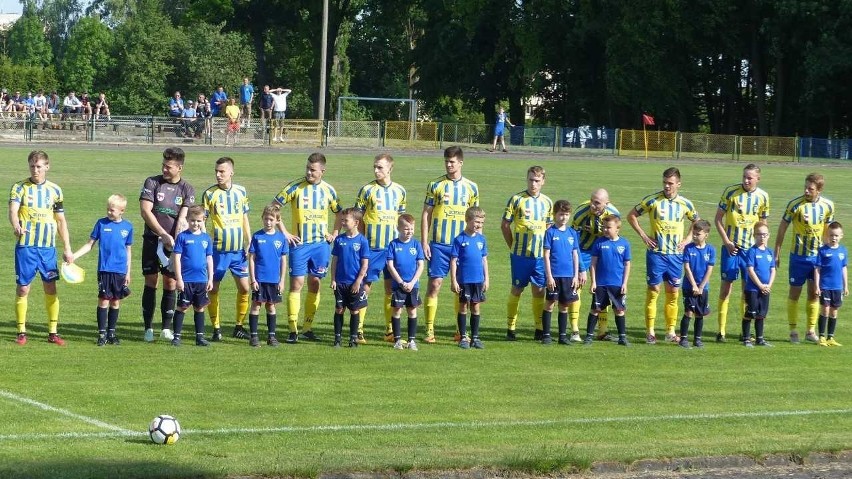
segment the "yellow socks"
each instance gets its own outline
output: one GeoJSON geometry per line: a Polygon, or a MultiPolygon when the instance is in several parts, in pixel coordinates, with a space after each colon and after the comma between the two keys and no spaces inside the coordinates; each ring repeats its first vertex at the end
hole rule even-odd
{"type": "Polygon", "coordinates": [[[520,296],[516,296],[510,293],[507,300],[507,328],[513,332],[516,328],[517,319],[519,308],[520,296]]]}
{"type": "Polygon", "coordinates": [[[434,325],[437,313],[438,297],[426,297],[426,298],[424,307],[426,315],[426,336],[430,337],[434,336],[434,325]]]}
{"type": "Polygon", "coordinates": [[[367,311],[367,307],[365,307],[359,310],[359,316],[358,333],[363,336],[363,326],[367,311]]]}
{"type": "Polygon", "coordinates": [[[236,312],[236,325],[243,325],[245,319],[249,309],[249,292],[243,293],[237,292],[236,299],[236,304],[235,308],[236,312]]]}
{"type": "Polygon", "coordinates": [[[579,319],[581,307],[581,302],[582,301],[578,300],[569,304],[569,318],[571,330],[572,332],[579,331],[579,319]]]}
{"type": "Polygon", "coordinates": [[[601,311],[598,315],[597,331],[596,332],[598,336],[600,336],[606,333],[608,326],[608,313],[612,308],[608,307],[603,311],[601,311]]]}
{"type": "Polygon", "coordinates": [[[300,293],[290,291],[287,296],[288,314],[288,322],[297,320],[300,310],[300,293]]]}
{"type": "Polygon", "coordinates": [[[218,290],[215,292],[211,291],[207,293],[210,302],[207,307],[207,311],[213,328],[216,329],[220,329],[219,309],[220,311],[219,294],[218,290]]]}
{"type": "Polygon", "coordinates": [[[807,318],[807,331],[815,331],[819,315],[819,311],[820,307],[818,300],[813,301],[808,301],[806,306],[807,318]]]}
{"type": "Polygon", "coordinates": [[[17,327],[17,331],[19,334],[26,333],[26,326],[25,326],[27,314],[28,304],[28,300],[27,296],[16,296],[15,309],[17,327]]]}
{"type": "MultiPolygon", "coordinates": [[[[311,331],[314,319],[319,306],[320,296],[319,292],[315,293],[308,291],[306,295],[305,308],[305,317],[303,327],[303,331],[311,331]]],[[[293,320],[297,320],[298,314],[298,308],[297,306],[296,314],[292,317],[293,320]]]]}
{"type": "Polygon", "coordinates": [[[789,327],[791,331],[796,330],[798,322],[798,300],[788,299],[787,302],[787,311],[788,321],[789,327]]]}
{"type": "Polygon", "coordinates": [[[386,293],[384,296],[384,304],[383,302],[384,309],[384,313],[386,329],[386,333],[392,333],[391,314],[391,303],[392,295],[386,293]]]}
{"type": "Polygon", "coordinates": [[[678,307],[679,289],[672,292],[668,291],[665,292],[666,302],[664,308],[664,313],[667,333],[674,334],[676,325],[679,319],[678,317],[678,307]]]}
{"type": "Polygon", "coordinates": [[[645,320],[646,328],[648,333],[653,333],[657,311],[657,299],[660,293],[651,289],[646,289],[645,314],[645,320]]]}
{"type": "Polygon", "coordinates": [[[45,294],[45,305],[48,318],[48,333],[53,334],[57,334],[57,329],[59,313],[59,301],[57,296],[45,294]]]}

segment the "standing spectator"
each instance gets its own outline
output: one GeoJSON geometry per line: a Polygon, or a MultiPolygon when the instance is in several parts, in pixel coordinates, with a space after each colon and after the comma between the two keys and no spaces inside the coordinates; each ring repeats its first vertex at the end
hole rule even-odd
{"type": "Polygon", "coordinates": [[[503,107],[501,107],[496,118],[494,140],[491,149],[488,151],[495,151],[499,139],[503,152],[507,152],[506,145],[504,139],[505,124],[507,124],[511,127],[515,127],[510,121],[503,107]]]}
{"type": "Polygon", "coordinates": [[[82,104],[79,98],[77,98],[74,91],[70,91],[68,95],[63,99],[63,110],[62,108],[63,115],[62,119],[66,119],[68,115],[76,115],[82,113],[82,104]]]}
{"type": "Polygon", "coordinates": [[[182,114],[184,107],[184,102],[179,91],[176,91],[173,96],[169,101],[169,110],[168,115],[174,118],[180,118],[182,114]]]}
{"type": "Polygon", "coordinates": [[[163,293],[160,305],[163,329],[161,335],[165,339],[170,340],[174,338],[171,328],[176,302],[176,291],[177,285],[174,272],[168,268],[168,257],[174,248],[176,235],[187,228],[187,209],[195,203],[195,189],[181,177],[185,158],[184,150],[177,148],[168,148],[163,152],[161,174],[147,178],[144,183],[140,195],[140,212],[145,223],[141,261],[145,284],[142,295],[142,311],[145,331],[144,340],[150,342],[154,341],[154,333],[152,327],[159,276],[163,275],[163,293]],[[158,253],[162,253],[166,260],[161,262],[158,253]]]}
{"type": "Polygon", "coordinates": [[[227,124],[225,134],[225,146],[228,146],[230,138],[231,146],[235,146],[237,133],[240,131],[240,123],[241,113],[240,109],[236,104],[235,98],[228,99],[228,105],[225,109],[225,115],[227,119],[227,124]]]}
{"type": "Polygon", "coordinates": [[[60,187],[46,178],[50,165],[48,155],[42,151],[32,151],[28,157],[30,176],[12,185],[8,207],[8,217],[16,239],[15,256],[16,293],[15,312],[17,327],[17,344],[22,345],[27,343],[26,322],[30,286],[38,272],[41,276],[45,297],[45,307],[48,318],[48,342],[62,346],[66,342],[56,334],[59,315],[59,301],[57,297],[56,282],[59,276],[56,254],[56,239],[57,233],[64,244],[63,259],[70,264],[74,261],[64,209],[64,198],[60,187]]]}
{"type": "Polygon", "coordinates": [[[109,106],[106,99],[105,93],[101,92],[99,95],[99,97],[94,106],[95,121],[98,121],[100,116],[103,115],[107,116],[107,121],[111,121],[109,106]]]}
{"type": "Polygon", "coordinates": [[[211,96],[211,100],[212,110],[213,116],[220,116],[221,113],[223,113],[227,105],[228,97],[224,90],[222,85],[218,85],[217,89],[211,96]]]}
{"type": "Polygon", "coordinates": [[[283,141],[284,131],[284,123],[287,106],[287,96],[291,93],[291,89],[285,89],[279,87],[279,88],[269,91],[273,98],[273,115],[274,141],[279,142],[283,141]]]}
{"type": "Polygon", "coordinates": [[[261,94],[260,101],[261,119],[266,127],[267,122],[272,120],[273,107],[274,103],[274,99],[270,92],[270,88],[269,85],[264,85],[263,90],[261,94]]]}
{"type": "Polygon", "coordinates": [[[242,84],[239,89],[240,99],[240,108],[242,120],[241,124],[244,126],[248,126],[251,118],[251,111],[254,98],[254,88],[250,83],[248,77],[245,77],[242,84]]]}
{"type": "Polygon", "coordinates": [[[681,176],[678,168],[670,167],[663,172],[662,190],[647,196],[629,212],[627,220],[646,245],[646,277],[647,287],[645,304],[646,344],[657,344],[654,328],[657,312],[657,301],[662,284],[665,280],[665,297],[664,314],[666,326],[666,340],[670,342],[680,342],[675,332],[678,313],[679,288],[683,274],[683,248],[691,241],[683,238],[683,224],[685,219],[694,222],[700,219],[691,201],[679,194],[681,183],[681,176]],[[639,223],[638,216],[648,213],[651,230],[651,235],[646,234],[639,223]]]}
{"type": "Polygon", "coordinates": [[[199,94],[197,103],[196,104],[196,138],[201,138],[201,130],[203,129],[205,135],[209,137],[212,133],[212,107],[209,101],[204,94],[199,94]]]}

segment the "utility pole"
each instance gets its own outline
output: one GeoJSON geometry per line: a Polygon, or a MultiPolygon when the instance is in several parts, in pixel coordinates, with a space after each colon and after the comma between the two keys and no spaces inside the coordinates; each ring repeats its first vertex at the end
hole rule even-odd
{"type": "Polygon", "coordinates": [[[321,122],[325,120],[326,100],[326,77],[328,30],[328,22],[329,4],[328,0],[323,0],[323,5],[321,51],[319,85],[318,110],[318,118],[321,122]]]}

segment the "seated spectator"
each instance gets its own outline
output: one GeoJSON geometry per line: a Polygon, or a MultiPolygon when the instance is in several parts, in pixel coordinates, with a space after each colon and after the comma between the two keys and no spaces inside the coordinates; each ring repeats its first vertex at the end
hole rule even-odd
{"type": "Polygon", "coordinates": [[[217,89],[211,96],[211,102],[212,112],[213,116],[219,116],[224,113],[224,110],[227,105],[228,98],[226,93],[225,93],[222,85],[218,85],[217,89]]]}
{"type": "Polygon", "coordinates": [[[26,117],[29,118],[33,117],[35,113],[35,104],[32,92],[27,92],[27,94],[23,101],[25,107],[26,117]]]}
{"type": "Polygon", "coordinates": [[[38,118],[43,122],[47,120],[47,99],[44,94],[44,90],[39,90],[36,95],[33,99],[34,111],[38,118]]]}
{"type": "Polygon", "coordinates": [[[60,113],[60,102],[57,91],[53,91],[47,99],[46,108],[47,112],[51,119],[60,113]]]}
{"type": "Polygon", "coordinates": [[[18,114],[21,113],[25,110],[25,106],[23,103],[23,99],[19,91],[16,91],[13,95],[9,97],[7,104],[7,111],[10,112],[12,117],[16,117],[23,116],[18,114]]]}
{"type": "Polygon", "coordinates": [[[104,114],[107,118],[107,121],[111,121],[109,106],[106,99],[105,93],[101,92],[97,101],[94,107],[95,121],[98,121],[100,116],[104,114]]]}
{"type": "Polygon", "coordinates": [[[84,92],[80,98],[81,106],[81,111],[83,115],[83,119],[87,121],[90,117],[92,112],[92,107],[88,93],[84,92]]]}
{"type": "Polygon", "coordinates": [[[184,103],[181,97],[180,92],[176,91],[173,96],[169,101],[169,116],[177,118],[181,117],[184,107],[184,103]]]}
{"type": "Polygon", "coordinates": [[[194,102],[192,100],[188,100],[182,114],[182,127],[178,135],[188,138],[192,138],[199,128],[196,110],[194,102]]]}
{"type": "Polygon", "coordinates": [[[79,98],[77,98],[74,91],[70,91],[69,93],[63,100],[62,107],[63,105],[62,112],[63,114],[61,119],[66,119],[70,115],[79,115],[82,111],[82,104],[79,98]]]}
{"type": "Polygon", "coordinates": [[[9,101],[9,97],[7,89],[3,88],[0,92],[0,117],[6,117],[7,106],[9,101]]]}

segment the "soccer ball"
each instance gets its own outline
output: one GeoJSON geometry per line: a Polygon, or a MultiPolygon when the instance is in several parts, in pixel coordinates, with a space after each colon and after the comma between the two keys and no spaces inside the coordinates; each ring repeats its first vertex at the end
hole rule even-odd
{"type": "Polygon", "coordinates": [[[159,415],[151,421],[148,429],[151,440],[157,444],[173,444],[178,441],[181,433],[181,428],[178,422],[174,417],[167,415],[159,415]]]}

